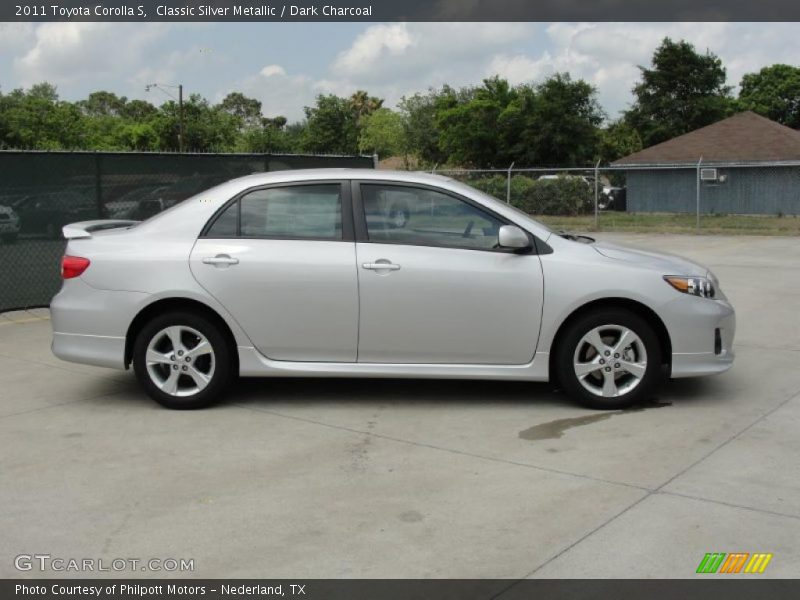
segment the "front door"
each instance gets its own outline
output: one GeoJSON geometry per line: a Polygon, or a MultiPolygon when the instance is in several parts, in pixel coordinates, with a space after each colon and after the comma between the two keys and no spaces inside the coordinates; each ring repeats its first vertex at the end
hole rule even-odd
{"type": "Polygon", "coordinates": [[[360,295],[359,362],[383,363],[494,364],[524,365],[533,359],[539,334],[543,297],[543,278],[539,257],[535,253],[518,254],[498,248],[498,231],[507,221],[464,199],[446,192],[424,187],[363,182],[359,186],[367,241],[358,241],[356,249],[360,295]]]}
{"type": "Polygon", "coordinates": [[[356,361],[358,326],[358,292],[349,192],[340,182],[307,183],[253,189],[234,201],[221,213],[197,242],[191,254],[191,270],[198,282],[232,314],[262,354],[274,360],[352,362],[356,361]]]}

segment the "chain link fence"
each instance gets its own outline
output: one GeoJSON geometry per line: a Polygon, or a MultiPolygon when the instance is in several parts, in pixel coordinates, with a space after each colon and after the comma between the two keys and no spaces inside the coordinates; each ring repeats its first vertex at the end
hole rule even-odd
{"type": "Polygon", "coordinates": [[[448,170],[434,169],[434,173],[454,178],[506,202],[532,215],[539,216],[575,216],[593,214],[597,198],[598,209],[605,205],[602,193],[607,195],[610,191],[601,172],[596,168],[512,168],[506,169],[469,170],[463,169],[448,170]]]}
{"type": "MultiPolygon", "coordinates": [[[[277,155],[6,152],[0,152],[0,311],[47,305],[60,286],[59,262],[65,246],[60,227],[71,222],[99,218],[144,219],[204,189],[231,178],[254,172],[313,167],[374,167],[374,157],[277,155]]],[[[557,229],[580,231],[624,231],[800,234],[800,163],[712,163],[698,158],[697,162],[678,165],[649,165],[591,166],[575,168],[517,168],[481,170],[455,169],[434,169],[435,173],[453,177],[517,207],[557,229]]]]}
{"type": "Polygon", "coordinates": [[[631,165],[566,168],[518,168],[479,170],[457,169],[434,169],[433,172],[457,179],[519,208],[557,228],[587,229],[594,231],[651,228],[655,231],[667,229],[682,231],[718,231],[720,227],[762,233],[768,226],[777,232],[800,233],[800,163],[790,162],[760,163],[711,163],[698,158],[696,163],[676,165],[631,165]],[[775,217],[787,219],[776,224],[775,217]]]}
{"type": "Polygon", "coordinates": [[[346,156],[236,154],[202,154],[31,152],[0,151],[0,311],[48,305],[60,286],[59,262],[66,246],[61,234],[62,225],[78,221],[102,218],[143,220],[201,191],[229,179],[256,172],[323,167],[374,168],[374,157],[346,156]]]}

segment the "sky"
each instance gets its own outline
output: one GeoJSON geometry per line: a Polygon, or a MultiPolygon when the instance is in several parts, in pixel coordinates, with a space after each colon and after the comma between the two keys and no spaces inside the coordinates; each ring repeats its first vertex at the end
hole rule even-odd
{"type": "Polygon", "coordinates": [[[567,71],[597,87],[598,97],[609,118],[614,119],[632,102],[631,89],[639,75],[638,65],[648,65],[654,49],[665,36],[692,42],[701,53],[707,49],[720,56],[728,72],[728,83],[736,88],[743,74],[774,63],[797,64],[800,53],[800,23],[284,23],[76,23],[0,23],[0,92],[45,81],[55,84],[62,99],[77,100],[101,89],[159,104],[169,98],[158,90],[144,91],[147,83],[184,84],[185,94],[198,93],[216,103],[232,90],[260,99],[265,116],[285,115],[290,121],[303,118],[303,108],[322,92],[349,95],[358,88],[385,99],[385,105],[393,108],[401,97],[447,83],[453,86],[478,85],[485,76],[500,75],[512,83],[537,82],[555,72],[567,71]]]}

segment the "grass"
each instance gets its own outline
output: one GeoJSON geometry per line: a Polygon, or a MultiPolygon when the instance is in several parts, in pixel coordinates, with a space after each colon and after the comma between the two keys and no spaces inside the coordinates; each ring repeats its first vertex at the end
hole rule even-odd
{"type": "Polygon", "coordinates": [[[604,212],[602,212],[599,217],[599,227],[595,227],[593,214],[575,217],[534,215],[534,217],[553,229],[581,232],[603,231],[608,232],[701,234],[800,236],[800,216],[734,215],[701,215],[700,229],[696,229],[696,216],[689,214],[604,212]]]}

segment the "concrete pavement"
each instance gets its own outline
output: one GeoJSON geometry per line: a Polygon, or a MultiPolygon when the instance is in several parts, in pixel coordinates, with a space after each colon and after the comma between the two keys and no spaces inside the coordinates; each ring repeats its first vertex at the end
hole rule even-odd
{"type": "Polygon", "coordinates": [[[27,552],[66,558],[193,558],[193,573],[121,572],[117,576],[270,577],[692,577],[705,552],[772,552],[774,556],[763,577],[800,577],[800,329],[800,238],[598,235],[603,239],[673,252],[703,262],[714,270],[738,312],[737,361],[732,371],[714,378],[668,382],[652,404],[632,411],[594,412],[577,407],[547,385],[487,382],[340,380],[249,380],[241,382],[225,404],[205,411],[174,412],[161,409],[138,390],[132,374],[64,363],[49,353],[50,329],[46,310],[0,315],[0,577],[82,576],[78,573],[16,571],[13,557],[27,552]]]}

